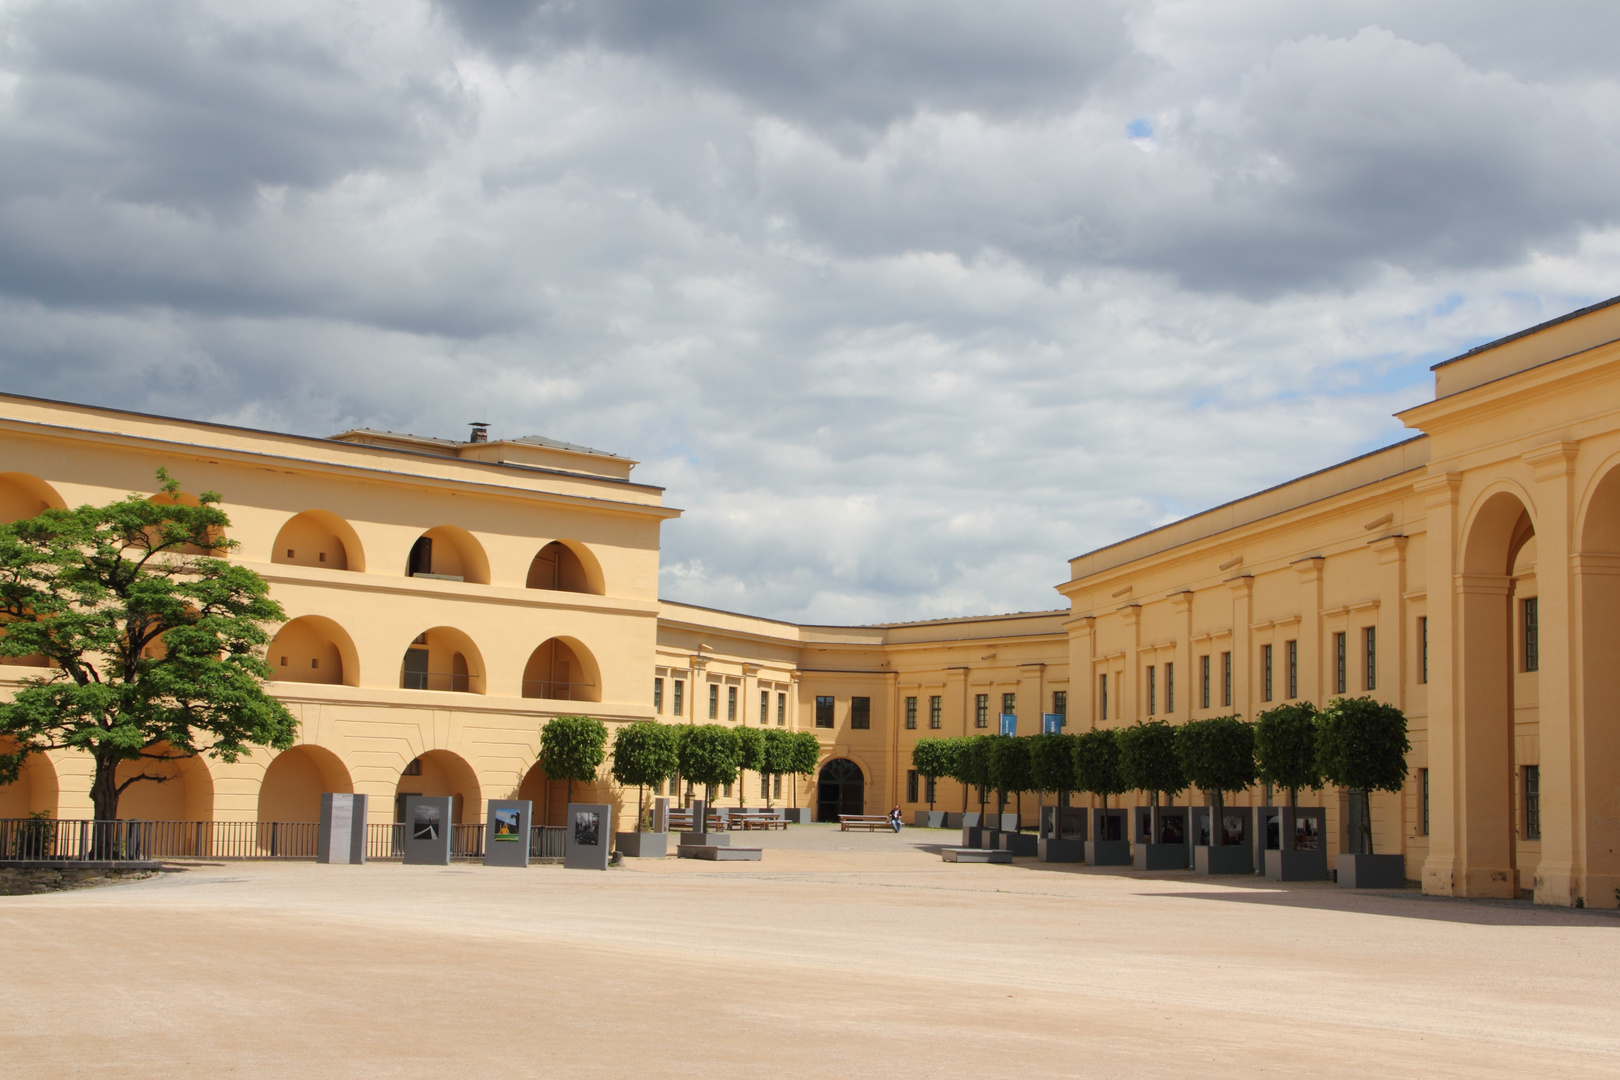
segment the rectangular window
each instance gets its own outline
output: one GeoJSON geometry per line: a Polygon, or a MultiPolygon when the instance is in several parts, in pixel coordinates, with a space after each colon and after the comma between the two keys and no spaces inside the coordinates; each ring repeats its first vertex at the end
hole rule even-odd
{"type": "Polygon", "coordinates": [[[785,726],[786,698],[786,693],[778,693],[777,698],[777,722],[778,726],[785,726]]]}
{"type": "Polygon", "coordinates": [[[988,710],[989,694],[977,694],[975,698],[975,728],[988,728],[988,710]]]}
{"type": "Polygon", "coordinates": [[[1298,640],[1288,640],[1286,644],[1287,672],[1287,698],[1296,699],[1299,695],[1298,672],[1298,640]]]}
{"type": "Polygon", "coordinates": [[[773,775],[773,798],[781,798],[781,775],[773,775]]]}
{"type": "Polygon", "coordinates": [[[1100,674],[1099,679],[1100,703],[1100,713],[1101,719],[1107,720],[1109,703],[1108,696],[1108,678],[1107,674],[1100,674]]]}
{"type": "Polygon", "coordinates": [[[832,728],[834,724],[834,698],[830,696],[817,696],[815,700],[815,725],[819,728],[832,728]]]}
{"type": "Polygon", "coordinates": [[[1232,703],[1233,688],[1232,683],[1232,671],[1231,652],[1222,652],[1221,698],[1223,707],[1230,707],[1232,703]]]}
{"type": "Polygon", "coordinates": [[[1146,669],[1147,683],[1147,712],[1150,717],[1156,714],[1156,691],[1157,685],[1156,680],[1157,670],[1156,666],[1150,666],[1146,669]]]}
{"type": "Polygon", "coordinates": [[[1418,675],[1418,682],[1425,685],[1428,681],[1428,617],[1418,617],[1418,644],[1419,652],[1418,675]]]}
{"type": "Polygon", "coordinates": [[[942,696],[935,695],[930,697],[929,718],[929,727],[933,730],[938,730],[942,728],[942,696]]]}
{"type": "Polygon", "coordinates": [[[867,697],[852,697],[851,702],[851,728],[856,729],[870,729],[871,699],[867,697]]]}
{"type": "Polygon", "coordinates": [[[1261,680],[1262,702],[1269,702],[1273,701],[1273,645],[1264,643],[1261,647],[1261,680]]]}
{"type": "Polygon", "coordinates": [[[1200,655],[1200,708],[1206,709],[1210,708],[1211,680],[1211,672],[1210,655],[1200,655]]]}
{"type": "Polygon", "coordinates": [[[1342,632],[1334,632],[1333,639],[1334,674],[1333,678],[1334,692],[1341,695],[1347,692],[1347,655],[1346,634],[1342,632]]]}
{"type": "Polygon", "coordinates": [[[1530,597],[1523,600],[1524,672],[1534,672],[1539,670],[1539,625],[1538,598],[1530,597]]]}
{"type": "Polygon", "coordinates": [[[917,771],[913,770],[908,770],[906,780],[906,800],[909,804],[918,802],[919,786],[919,779],[917,771]]]}
{"type": "Polygon", "coordinates": [[[683,715],[684,680],[673,680],[672,714],[678,716],[683,715]]]}
{"type": "Polygon", "coordinates": [[[1002,693],[1002,706],[1001,713],[1008,714],[1016,713],[1016,693],[1002,693]]]}
{"type": "Polygon", "coordinates": [[[1539,765],[1523,766],[1523,795],[1525,830],[1525,840],[1541,840],[1541,834],[1539,812],[1539,765]]]}
{"type": "Polygon", "coordinates": [[[729,799],[732,795],[732,782],[727,782],[723,784],[723,796],[729,799]]]}
{"type": "Polygon", "coordinates": [[[759,795],[761,799],[769,798],[769,775],[765,773],[760,773],[760,790],[759,795]]]}
{"type": "Polygon", "coordinates": [[[937,793],[936,778],[932,777],[928,777],[925,782],[926,796],[926,801],[933,803],[936,799],[937,793]]]}
{"type": "Polygon", "coordinates": [[[1067,696],[1066,691],[1054,691],[1052,697],[1052,709],[1053,713],[1066,718],[1067,706],[1067,696]]]}
{"type": "Polygon", "coordinates": [[[1164,666],[1165,670],[1164,679],[1165,714],[1170,714],[1174,712],[1174,664],[1168,661],[1164,666]]]}
{"type": "Polygon", "coordinates": [[[1363,629],[1364,642],[1365,689],[1369,691],[1375,690],[1377,685],[1376,627],[1369,626],[1363,629]]]}
{"type": "Polygon", "coordinates": [[[654,708],[656,714],[662,714],[663,710],[663,704],[664,682],[663,678],[655,678],[654,683],[654,708]]]}
{"type": "Polygon", "coordinates": [[[1421,835],[1429,835],[1430,829],[1429,809],[1430,805],[1430,788],[1429,771],[1426,767],[1418,770],[1418,774],[1420,793],[1420,811],[1421,835]]]}
{"type": "Polygon", "coordinates": [[[710,684],[708,688],[709,692],[708,709],[708,718],[712,720],[718,719],[719,686],[716,684],[710,684]]]}
{"type": "Polygon", "coordinates": [[[904,727],[909,730],[917,729],[918,711],[918,698],[914,696],[908,696],[905,701],[904,727]]]}
{"type": "Polygon", "coordinates": [[[738,694],[736,686],[727,687],[727,721],[735,721],[737,718],[737,704],[738,694]]]}
{"type": "Polygon", "coordinates": [[[761,727],[766,726],[769,721],[769,708],[770,692],[766,690],[761,690],[760,694],[759,723],[761,727]]]}

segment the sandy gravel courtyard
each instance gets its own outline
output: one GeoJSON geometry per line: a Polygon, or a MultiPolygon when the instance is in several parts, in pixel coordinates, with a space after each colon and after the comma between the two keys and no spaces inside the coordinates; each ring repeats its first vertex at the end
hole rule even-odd
{"type": "Polygon", "coordinates": [[[933,850],[954,834],[846,835],[821,825],[769,836],[763,863],[632,862],[609,873],[534,869],[222,863],[184,867],[146,881],[75,892],[0,898],[6,996],[0,1074],[9,1077],[747,1077],[1162,1076],[1613,1077],[1620,1066],[1620,919],[1609,913],[1539,909],[1525,903],[1446,902],[1403,893],[1350,895],[1335,888],[1040,865],[946,865],[933,850]]]}

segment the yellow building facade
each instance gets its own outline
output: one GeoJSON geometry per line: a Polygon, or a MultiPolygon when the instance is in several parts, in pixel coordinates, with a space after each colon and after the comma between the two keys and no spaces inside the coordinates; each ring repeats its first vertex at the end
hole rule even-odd
{"type": "MultiPolygon", "coordinates": [[[[163,466],[191,492],[220,491],[239,561],[264,575],[289,616],[269,649],[274,692],[300,720],[299,746],[230,765],[197,758],[167,783],[132,787],[121,812],[140,819],[310,821],[322,791],[366,792],[378,822],[408,793],[454,795],[460,820],[479,821],[487,798],[534,798],[537,821],[558,821],[565,790],[535,769],[540,727],[553,715],[585,712],[615,727],[640,720],[813,730],[822,744],[822,773],[777,787],[745,775],[723,802],[810,804],[820,813],[963,807],[970,793],[913,774],[909,749],[918,738],[993,733],[1006,712],[1030,735],[1048,712],[1065,715],[1067,731],[1259,711],[1285,701],[1371,694],[1406,711],[1413,745],[1407,790],[1371,800],[1376,850],[1405,853],[1408,876],[1438,895],[1513,896],[1532,890],[1539,903],[1620,905],[1620,679],[1615,660],[1620,584],[1620,307],[1613,300],[1480,348],[1437,367],[1435,399],[1399,415],[1418,434],[1404,442],[1071,560],[1061,610],[863,627],[803,626],[658,600],[660,527],[676,515],[623,457],[536,437],[461,442],[372,431],[308,438],[0,395],[0,516],[154,491],[163,466]]],[[[71,752],[35,756],[21,780],[0,790],[0,816],[88,817],[89,762],[71,752]]],[[[1343,844],[1348,798],[1327,791],[1330,853],[1343,844]]],[[[602,779],[592,794],[626,810],[637,798],[602,779]]],[[[36,670],[0,666],[0,691],[36,670]]],[[[1262,803],[1269,793],[1256,788],[1234,802],[1262,803]]]]}

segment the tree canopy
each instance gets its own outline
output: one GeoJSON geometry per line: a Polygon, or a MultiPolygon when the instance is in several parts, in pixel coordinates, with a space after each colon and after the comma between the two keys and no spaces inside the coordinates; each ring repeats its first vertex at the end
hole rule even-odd
{"type": "Polygon", "coordinates": [[[1117,730],[1121,772],[1129,788],[1147,792],[1156,805],[1160,793],[1171,797],[1188,786],[1175,746],[1174,729],[1163,720],[1154,720],[1117,730]]]}
{"type": "Polygon", "coordinates": [[[1254,730],[1255,754],[1259,779],[1287,791],[1290,807],[1297,807],[1300,788],[1320,789],[1323,781],[1316,745],[1318,711],[1310,701],[1284,703],[1261,713],[1256,720],[1254,730]]]}
{"type": "Polygon", "coordinates": [[[1215,796],[1216,805],[1220,807],[1224,793],[1244,790],[1253,784],[1256,778],[1253,728],[1236,716],[1224,716],[1190,721],[1174,729],[1177,755],[1183,774],[1191,784],[1215,796]]]}
{"type": "Polygon", "coordinates": [[[539,763],[549,779],[567,781],[567,799],[572,801],[572,784],[576,782],[587,783],[595,780],[597,771],[604,761],[607,736],[606,728],[600,721],[581,715],[566,715],[553,718],[545,723],[541,730],[541,744],[539,763]]]}
{"type": "Polygon", "coordinates": [[[260,574],[219,557],[237,545],[224,536],[230,523],[217,493],[205,492],[190,505],[178,482],[159,469],[160,494],[152,499],[135,493],[107,505],[47,510],[37,517],[0,525],[0,657],[39,657],[50,674],[23,679],[12,700],[0,706],[0,732],[14,748],[0,755],[0,784],[16,779],[28,755],[52,749],[79,749],[94,760],[91,794],[96,819],[115,820],[122,793],[139,782],[165,782],[164,764],[201,754],[232,763],[255,746],[284,750],[292,744],[298,721],[263,686],[273,673],[262,655],[270,626],[286,619],[260,574]]]}
{"type": "Polygon", "coordinates": [[[740,756],[740,747],[734,731],[718,724],[706,724],[681,728],[678,751],[681,775],[691,782],[703,785],[711,796],[713,788],[723,784],[735,782],[740,756]]]}
{"type": "Polygon", "coordinates": [[[1318,717],[1317,747],[1318,765],[1325,780],[1349,789],[1360,810],[1361,834],[1351,840],[1358,853],[1372,853],[1372,835],[1368,793],[1372,791],[1400,792],[1407,776],[1406,754],[1410,751],[1406,718],[1400,709],[1368,697],[1334,699],[1318,717]]]}
{"type": "MultiPolygon", "coordinates": [[[[764,763],[764,732],[759,728],[740,727],[732,730],[738,746],[738,771],[762,771],[764,763]]],[[[739,803],[746,806],[746,783],[739,786],[739,803]]]]}
{"type": "Polygon", "coordinates": [[[1073,748],[1075,778],[1077,790],[1099,795],[1106,810],[1108,796],[1121,794],[1131,788],[1121,769],[1121,754],[1116,729],[1096,729],[1077,736],[1073,748]]]}
{"type": "Polygon", "coordinates": [[[963,737],[957,760],[960,781],[979,790],[979,804],[983,807],[986,792],[992,783],[991,754],[991,735],[963,737]]]}
{"type": "MultiPolygon", "coordinates": [[[[676,729],[656,722],[638,722],[623,726],[615,734],[612,751],[612,776],[619,784],[636,785],[639,789],[660,783],[677,772],[679,765],[676,729]]],[[[644,812],[644,791],[638,791],[638,829],[644,812]]]]}
{"type": "Polygon", "coordinates": [[[1034,790],[1028,739],[1014,736],[991,736],[989,757],[991,786],[1004,795],[1021,793],[1034,790]]]}
{"type": "Polygon", "coordinates": [[[1032,787],[1037,791],[1061,794],[1075,790],[1075,736],[1061,733],[1048,733],[1030,737],[1029,750],[1032,787]]]}
{"type": "MultiPolygon", "coordinates": [[[[927,779],[949,776],[954,765],[955,739],[925,737],[917,740],[913,745],[911,753],[913,766],[919,775],[927,779]]],[[[932,810],[934,799],[930,797],[929,804],[932,810]]],[[[928,787],[929,795],[933,795],[933,788],[928,787]]]]}

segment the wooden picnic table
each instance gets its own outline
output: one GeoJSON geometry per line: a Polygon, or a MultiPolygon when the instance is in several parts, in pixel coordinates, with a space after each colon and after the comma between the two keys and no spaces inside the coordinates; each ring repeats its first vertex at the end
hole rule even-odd
{"type": "Polygon", "coordinates": [[[881,828],[892,828],[892,822],[888,815],[840,815],[840,831],[849,831],[853,829],[864,829],[868,831],[875,831],[881,828]]]}

